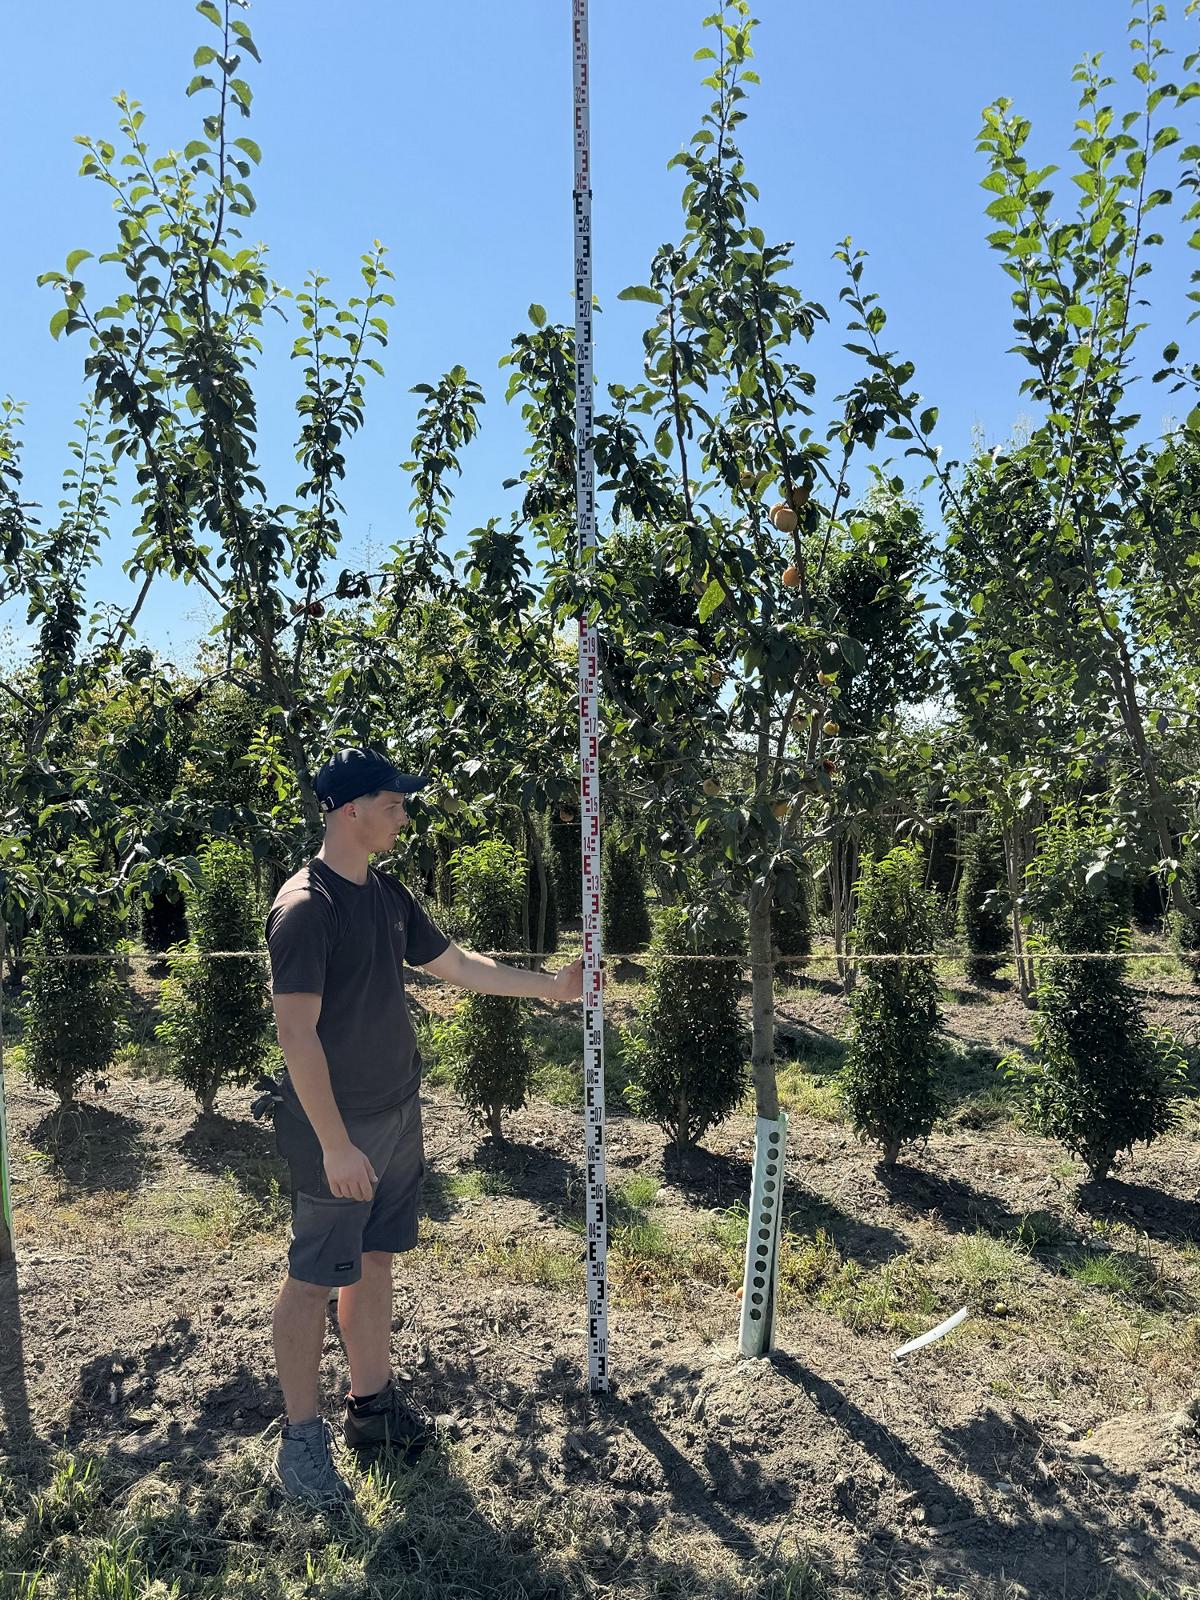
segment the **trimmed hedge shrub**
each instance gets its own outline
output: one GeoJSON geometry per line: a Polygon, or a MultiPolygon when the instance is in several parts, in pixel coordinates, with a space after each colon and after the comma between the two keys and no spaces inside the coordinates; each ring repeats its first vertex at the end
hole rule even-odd
{"type": "Polygon", "coordinates": [[[63,871],[52,888],[69,908],[48,907],[31,941],[24,1018],[25,1067],[34,1083],[55,1093],[63,1109],[71,1105],[86,1082],[102,1090],[104,1073],[110,1068],[118,1046],[127,993],[116,961],[59,962],[38,957],[108,954],[127,951],[124,911],[113,896],[99,892],[97,860],[86,845],[72,843],[62,860],[63,871]]]}
{"type": "Polygon", "coordinates": [[[178,946],[168,956],[169,974],[162,991],[163,1018],[154,1031],[172,1050],[172,1071],[196,1097],[203,1113],[211,1113],[220,1087],[250,1083],[260,1071],[270,1035],[269,990],[266,961],[251,958],[205,960],[206,951],[263,950],[261,910],[250,852],[230,840],[213,840],[199,852],[200,877],[187,896],[187,914],[193,940],[188,947],[178,946]]]}
{"type": "MultiPolygon", "coordinates": [[[[808,956],[812,949],[812,912],[813,886],[809,874],[805,872],[796,874],[793,898],[785,902],[782,892],[777,891],[771,907],[772,956],[808,956]]],[[[776,981],[785,984],[799,976],[804,969],[805,962],[799,961],[776,968],[776,981]]]]}
{"type": "MultiPolygon", "coordinates": [[[[1086,1164],[1092,1180],[1104,1180],[1118,1155],[1139,1142],[1150,1142],[1171,1128],[1186,1066],[1172,1036],[1147,1024],[1141,1003],[1125,979],[1121,960],[1098,959],[1040,961],[1032,1058],[1013,1052],[1000,1063],[1022,1091],[1033,1127],[1061,1142],[1086,1164]]],[[[1103,872],[1088,878],[1087,866],[1097,858],[1104,841],[1100,831],[1059,821],[1046,830],[1047,842],[1030,870],[1028,900],[1040,932],[1050,945],[1065,952],[1122,951],[1129,947],[1128,886],[1118,883],[1115,893],[1103,872]]]]}
{"type": "MultiPolygon", "coordinates": [[[[838,1083],[858,1136],[881,1146],[883,1166],[893,1167],[903,1144],[928,1136],[941,1109],[938,1082],[941,1061],[939,987],[932,959],[897,962],[864,963],[849,1003],[852,1027],[850,1042],[838,1083]]],[[[861,954],[901,954],[931,950],[939,915],[935,896],[924,888],[923,856],[919,846],[899,846],[881,859],[865,858],[856,887],[858,903],[855,948],[861,954]]]]}
{"type": "MultiPolygon", "coordinates": [[[[530,1093],[533,1066],[522,1022],[522,1005],[517,997],[469,994],[461,999],[450,1018],[434,1027],[434,1046],[440,1060],[447,1064],[453,1085],[467,1107],[484,1119],[492,1138],[503,1139],[502,1113],[522,1109],[530,1093]]],[[[490,841],[458,849],[450,861],[455,885],[455,915],[465,941],[476,950],[512,950],[519,947],[527,868],[522,852],[505,842],[490,841]]]]}
{"type": "Polygon", "coordinates": [[[547,833],[547,867],[553,879],[559,917],[563,921],[576,921],[582,916],[581,838],[579,821],[550,820],[547,833]]]}
{"type": "Polygon", "coordinates": [[[652,928],[647,902],[644,870],[636,841],[619,829],[614,827],[604,835],[602,855],[602,887],[601,898],[603,951],[618,954],[634,954],[643,950],[652,938],[652,928]]]}
{"type": "Polygon", "coordinates": [[[186,940],[188,936],[185,902],[181,895],[173,899],[164,893],[157,893],[141,899],[139,917],[141,937],[147,951],[162,955],[173,946],[186,940]]]}
{"type": "Polygon", "coordinates": [[[705,963],[669,959],[687,955],[745,956],[745,931],[731,904],[698,928],[684,907],[663,907],[657,915],[650,953],[648,990],[626,1042],[625,1057],[632,1078],[624,1093],[634,1113],[660,1125],[678,1147],[692,1145],[736,1109],[746,1086],[747,1042],[738,1007],[743,971],[734,961],[705,963]]]}
{"type": "Polygon", "coordinates": [[[967,946],[966,971],[971,981],[978,982],[992,978],[1008,958],[1013,943],[1010,921],[1011,903],[1008,891],[1002,841],[991,830],[981,829],[967,837],[964,853],[964,864],[958,895],[958,934],[967,946]]]}

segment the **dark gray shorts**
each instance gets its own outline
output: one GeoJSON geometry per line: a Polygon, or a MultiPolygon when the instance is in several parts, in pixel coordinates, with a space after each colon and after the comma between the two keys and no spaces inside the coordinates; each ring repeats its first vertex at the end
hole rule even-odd
{"type": "Polygon", "coordinates": [[[342,1113],[350,1140],[367,1156],[378,1178],[372,1202],[362,1202],[333,1195],[327,1182],[319,1139],[304,1113],[286,1097],[275,1103],[274,1116],[277,1149],[288,1165],[292,1207],[292,1237],[289,1249],[289,1275],[299,1280],[332,1287],[360,1280],[363,1251],[396,1253],[414,1249],[417,1239],[417,1217],[420,1189],[425,1170],[420,1100],[416,1094],[402,1105],[374,1114],[342,1113]]]}

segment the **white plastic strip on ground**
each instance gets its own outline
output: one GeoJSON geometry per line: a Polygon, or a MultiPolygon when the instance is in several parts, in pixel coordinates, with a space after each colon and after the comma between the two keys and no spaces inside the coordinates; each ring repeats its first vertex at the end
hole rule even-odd
{"type": "Polygon", "coordinates": [[[906,1344],[894,1352],[894,1360],[910,1354],[936,1341],[952,1331],[968,1318],[969,1308],[964,1307],[936,1327],[906,1344]]]}
{"type": "MultiPolygon", "coordinates": [[[[599,641],[596,629],[583,614],[579,620],[578,690],[581,776],[582,898],[584,950],[584,1083],[585,1105],[589,1380],[592,1392],[608,1390],[607,1255],[603,982],[601,971],[599,725],[598,703],[599,641]]],[[[596,544],[595,474],[593,444],[594,407],[588,0],[573,0],[574,130],[575,173],[573,194],[575,299],[576,509],[581,574],[596,544]]]]}

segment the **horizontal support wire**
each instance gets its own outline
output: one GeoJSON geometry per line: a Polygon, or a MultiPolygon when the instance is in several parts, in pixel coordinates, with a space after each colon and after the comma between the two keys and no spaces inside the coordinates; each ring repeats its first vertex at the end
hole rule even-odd
{"type": "MultiPolygon", "coordinates": [[[[961,962],[972,958],[972,952],[868,953],[825,951],[776,957],[762,964],[737,955],[716,955],[657,953],[644,950],[629,954],[605,954],[606,963],[626,962],[641,965],[676,962],[735,964],[751,971],[795,963],[847,961],[855,963],[961,962]]],[[[125,964],[180,962],[227,959],[270,959],[266,950],[232,951],[183,951],[162,955],[138,953],[89,953],[33,954],[19,958],[22,965],[83,963],[113,961],[125,964]]],[[[1139,960],[1189,961],[1190,955],[1168,951],[1114,951],[1068,952],[1056,950],[1023,951],[1020,961],[1139,960]]],[[[513,950],[470,952],[496,959],[547,959],[551,952],[513,950]]],[[[1004,963],[1019,959],[1011,952],[987,952],[986,960],[1004,963]]]]}

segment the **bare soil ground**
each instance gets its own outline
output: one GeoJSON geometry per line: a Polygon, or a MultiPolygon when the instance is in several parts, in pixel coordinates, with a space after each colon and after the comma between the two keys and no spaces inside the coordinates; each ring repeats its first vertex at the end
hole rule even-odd
{"type": "MultiPolygon", "coordinates": [[[[419,1249],[398,1263],[393,1358],[420,1401],[445,1418],[449,1441],[412,1468],[364,1468],[346,1524],[281,1509],[263,1482],[282,1410],[270,1353],[270,1306],[283,1269],[287,1207],[270,1129],[249,1116],[247,1091],[226,1090],[209,1118],[143,1052],[63,1119],[17,1067],[8,1075],[18,1265],[0,1271],[1,1595],[589,1595],[1087,1597],[1200,1596],[1200,1142],[1194,1117],[1099,1186],[1011,1117],[994,1057],[1029,1040],[1031,1015],[1007,986],[950,985],[945,1014],[954,1049],[947,1120],[889,1176],[839,1119],[828,1085],[839,1055],[845,1004],[832,983],[806,979],[784,990],[780,1034],[792,1114],[778,1348],[769,1359],[740,1360],[735,1339],[753,1122],[741,1112],[685,1157],[665,1149],[659,1131],[611,1107],[613,1393],[587,1396],[583,1318],[581,1124],[575,1111],[541,1098],[509,1122],[507,1146],[486,1145],[436,1075],[426,1092],[427,1191],[419,1249]],[[964,1304],[971,1316],[951,1338],[898,1362],[896,1346],[964,1304]]],[[[1156,1018],[1190,1039],[1200,1023],[1200,994],[1181,975],[1150,972],[1138,980],[1156,1018]]],[[[331,1413],[345,1389],[344,1362],[332,1312],[322,1374],[331,1413]]],[[[614,983],[609,1012],[618,1033],[636,989],[614,983]]],[[[541,1014],[569,1058],[577,1029],[541,1014]]],[[[441,1009],[444,998],[422,983],[417,1001],[441,1009]]]]}

